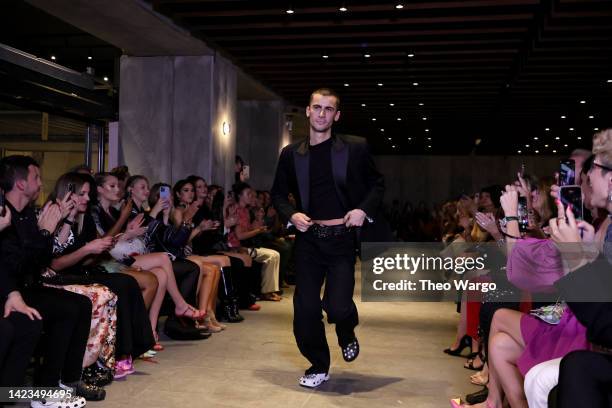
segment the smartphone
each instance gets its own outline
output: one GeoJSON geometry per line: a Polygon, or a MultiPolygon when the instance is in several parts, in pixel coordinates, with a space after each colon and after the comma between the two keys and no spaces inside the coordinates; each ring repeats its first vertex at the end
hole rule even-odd
{"type": "Polygon", "coordinates": [[[572,159],[567,159],[560,162],[559,181],[559,186],[567,186],[576,185],[575,161],[572,159]]]}
{"type": "Polygon", "coordinates": [[[521,163],[521,165],[519,169],[519,170],[518,174],[519,173],[521,178],[524,178],[525,176],[525,164],[523,163],[521,163]]]}
{"type": "Polygon", "coordinates": [[[583,204],[582,191],[580,186],[570,185],[572,186],[561,186],[559,190],[559,198],[563,204],[563,208],[566,209],[571,204],[574,217],[578,220],[583,220],[583,204]]]}
{"type": "Polygon", "coordinates": [[[161,186],[159,192],[160,199],[169,199],[170,197],[170,190],[168,186],[161,186]]]}
{"type": "Polygon", "coordinates": [[[527,231],[529,223],[527,203],[526,197],[518,197],[518,205],[519,231],[523,232],[527,231]]]}
{"type": "Polygon", "coordinates": [[[75,193],[75,184],[73,183],[69,183],[67,189],[69,193],[75,193]]]}
{"type": "Polygon", "coordinates": [[[4,216],[5,212],[5,198],[4,193],[1,189],[0,192],[0,216],[4,216]]]}
{"type": "Polygon", "coordinates": [[[244,165],[242,169],[242,174],[244,181],[246,181],[250,179],[250,169],[249,165],[244,165]]]}

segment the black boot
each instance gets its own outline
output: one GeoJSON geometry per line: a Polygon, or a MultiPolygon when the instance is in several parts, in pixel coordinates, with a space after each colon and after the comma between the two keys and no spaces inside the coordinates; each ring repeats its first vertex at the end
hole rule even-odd
{"type": "Polygon", "coordinates": [[[244,318],[239,312],[239,303],[237,298],[233,298],[232,301],[232,308],[231,306],[232,311],[233,323],[243,322],[244,318]]]}

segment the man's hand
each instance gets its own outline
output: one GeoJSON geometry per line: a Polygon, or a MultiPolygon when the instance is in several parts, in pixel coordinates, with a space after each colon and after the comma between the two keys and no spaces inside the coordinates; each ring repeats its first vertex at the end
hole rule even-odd
{"type": "MultiPolygon", "coordinates": [[[[7,227],[11,224],[11,211],[7,208],[3,216],[0,216],[0,231],[4,230],[7,227]]],[[[0,207],[0,215],[4,209],[4,207],[0,207]]]]}
{"type": "Polygon", "coordinates": [[[49,202],[43,209],[41,213],[38,218],[38,226],[40,230],[47,230],[52,234],[54,233],[61,218],[61,212],[60,207],[56,204],[49,202]]]}
{"type": "Polygon", "coordinates": [[[313,224],[312,220],[306,214],[300,213],[296,213],[291,216],[290,221],[298,230],[302,232],[306,232],[313,224]]]}
{"type": "Polygon", "coordinates": [[[25,314],[32,320],[39,319],[37,320],[42,320],[41,316],[37,310],[28,306],[23,300],[20,293],[17,291],[12,291],[9,295],[5,303],[4,308],[4,318],[7,318],[12,312],[16,312],[25,314]]]}
{"type": "Polygon", "coordinates": [[[344,217],[344,222],[347,227],[360,227],[363,225],[366,215],[364,211],[360,209],[353,209],[347,213],[344,217]]]}

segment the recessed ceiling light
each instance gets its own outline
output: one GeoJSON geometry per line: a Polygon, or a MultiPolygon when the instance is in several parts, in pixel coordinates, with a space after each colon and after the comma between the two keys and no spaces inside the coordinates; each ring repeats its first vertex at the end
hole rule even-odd
{"type": "Polygon", "coordinates": [[[403,9],[404,7],[402,3],[400,2],[396,4],[395,7],[397,9],[403,9]]]}
{"type": "Polygon", "coordinates": [[[564,147],[568,147],[568,144],[564,144],[564,147]]]}
{"type": "Polygon", "coordinates": [[[392,145],[392,149],[393,147],[395,150],[396,146],[397,145],[392,145]]]}
{"type": "Polygon", "coordinates": [[[429,129],[425,129],[425,132],[429,132],[429,129]]]}
{"type": "Polygon", "coordinates": [[[569,131],[574,131],[574,129],[575,128],[571,127],[570,126],[569,131]]]}
{"type": "Polygon", "coordinates": [[[88,56],[87,58],[88,60],[92,60],[92,56],[88,56]]]}
{"type": "Polygon", "coordinates": [[[399,117],[398,116],[397,121],[402,121],[402,119],[403,118],[399,117]]]}
{"type": "Polygon", "coordinates": [[[350,86],[349,83],[344,83],[345,88],[346,87],[349,87],[350,86]]]}
{"type": "Polygon", "coordinates": [[[547,144],[545,144],[544,147],[547,148],[550,146],[547,144]]]}
{"type": "Polygon", "coordinates": [[[545,128],[545,131],[550,131],[550,128],[545,128]]]}
{"type": "Polygon", "coordinates": [[[380,131],[383,132],[386,130],[383,128],[381,128],[380,131]]]}
{"type": "Polygon", "coordinates": [[[557,153],[557,151],[556,150],[552,150],[553,153],[557,153]]]}
{"type": "Polygon", "coordinates": [[[371,56],[371,54],[364,54],[365,59],[366,58],[370,58],[371,56]]]}
{"type": "Polygon", "coordinates": [[[427,117],[422,117],[422,120],[425,121],[427,120],[427,117]]]}
{"type": "Polygon", "coordinates": [[[558,136],[554,138],[556,139],[554,140],[560,140],[560,137],[558,136]]]}
{"type": "Polygon", "coordinates": [[[417,82],[413,82],[413,86],[417,86],[420,84],[417,82]]]}
{"type": "Polygon", "coordinates": [[[608,79],[607,82],[608,83],[612,83],[612,79],[608,79]]]}
{"type": "Polygon", "coordinates": [[[103,79],[104,81],[108,82],[109,78],[105,76],[103,79]]]}
{"type": "Polygon", "coordinates": [[[374,121],[378,120],[375,118],[370,119],[373,121],[374,121]]]}
{"type": "Polygon", "coordinates": [[[362,107],[366,107],[366,104],[364,103],[361,104],[362,107]]]}
{"type": "Polygon", "coordinates": [[[528,148],[531,146],[528,144],[526,144],[525,147],[528,148]]]}
{"type": "Polygon", "coordinates": [[[410,53],[406,55],[410,58],[412,58],[416,55],[412,53],[410,53]]]}
{"type": "Polygon", "coordinates": [[[523,152],[520,150],[518,150],[517,153],[520,154],[523,152]]]}
{"type": "Polygon", "coordinates": [[[433,146],[429,145],[426,147],[430,148],[433,146]]]}
{"type": "Polygon", "coordinates": [[[561,115],[561,119],[566,119],[566,116],[565,115],[561,115]]]}
{"type": "Polygon", "coordinates": [[[539,150],[535,150],[535,153],[538,154],[539,152],[539,150]]]}
{"type": "Polygon", "coordinates": [[[328,59],[329,57],[329,55],[322,55],[323,60],[324,59],[328,59]]]}
{"type": "Polygon", "coordinates": [[[381,83],[376,84],[380,87],[381,87],[385,84],[381,83]]]}
{"type": "Polygon", "coordinates": [[[408,137],[408,140],[411,141],[413,139],[410,137],[408,137]]]}
{"type": "Polygon", "coordinates": [[[578,135],[577,139],[580,140],[583,138],[579,136],[578,135]]]}
{"type": "Polygon", "coordinates": [[[597,128],[594,128],[595,131],[599,131],[599,128],[595,127],[597,128]]]}
{"type": "Polygon", "coordinates": [[[55,61],[56,59],[57,58],[53,55],[51,55],[50,59],[51,57],[51,60],[55,61]]]}
{"type": "Polygon", "coordinates": [[[392,107],[396,105],[393,103],[389,103],[390,104],[388,105],[392,107]]]}
{"type": "Polygon", "coordinates": [[[586,101],[585,100],[581,100],[580,103],[581,104],[586,104],[586,101]]]}
{"type": "Polygon", "coordinates": [[[345,12],[349,10],[347,9],[344,5],[340,7],[339,10],[341,12],[345,12]]]}
{"type": "Polygon", "coordinates": [[[391,141],[393,139],[390,137],[388,137],[388,140],[391,141]]]}
{"type": "Polygon", "coordinates": [[[428,137],[427,140],[432,140],[432,138],[430,137],[428,137]]]}
{"type": "Polygon", "coordinates": [[[421,106],[424,106],[424,103],[420,103],[417,105],[421,106]]]}
{"type": "Polygon", "coordinates": [[[594,115],[589,115],[588,119],[589,118],[590,119],[594,119],[594,115]]]}
{"type": "Polygon", "coordinates": [[[536,140],[540,139],[537,137],[532,138],[535,140],[536,140]]]}
{"type": "Polygon", "coordinates": [[[293,14],[294,12],[295,11],[291,8],[290,8],[286,10],[286,13],[289,14],[293,14]]]}

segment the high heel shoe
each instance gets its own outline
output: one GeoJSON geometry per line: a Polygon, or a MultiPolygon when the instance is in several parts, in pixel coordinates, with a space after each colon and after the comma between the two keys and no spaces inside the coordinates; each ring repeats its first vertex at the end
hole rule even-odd
{"type": "Polygon", "coordinates": [[[471,352],[472,343],[472,339],[469,335],[465,335],[461,340],[458,347],[455,349],[448,348],[444,350],[444,354],[445,353],[452,356],[460,356],[464,349],[469,347],[471,352]]]}
{"type": "Polygon", "coordinates": [[[201,311],[197,309],[190,305],[187,305],[185,309],[180,313],[177,313],[175,309],[175,315],[180,318],[185,317],[195,321],[199,321],[203,319],[206,315],[206,311],[201,311]]]}

